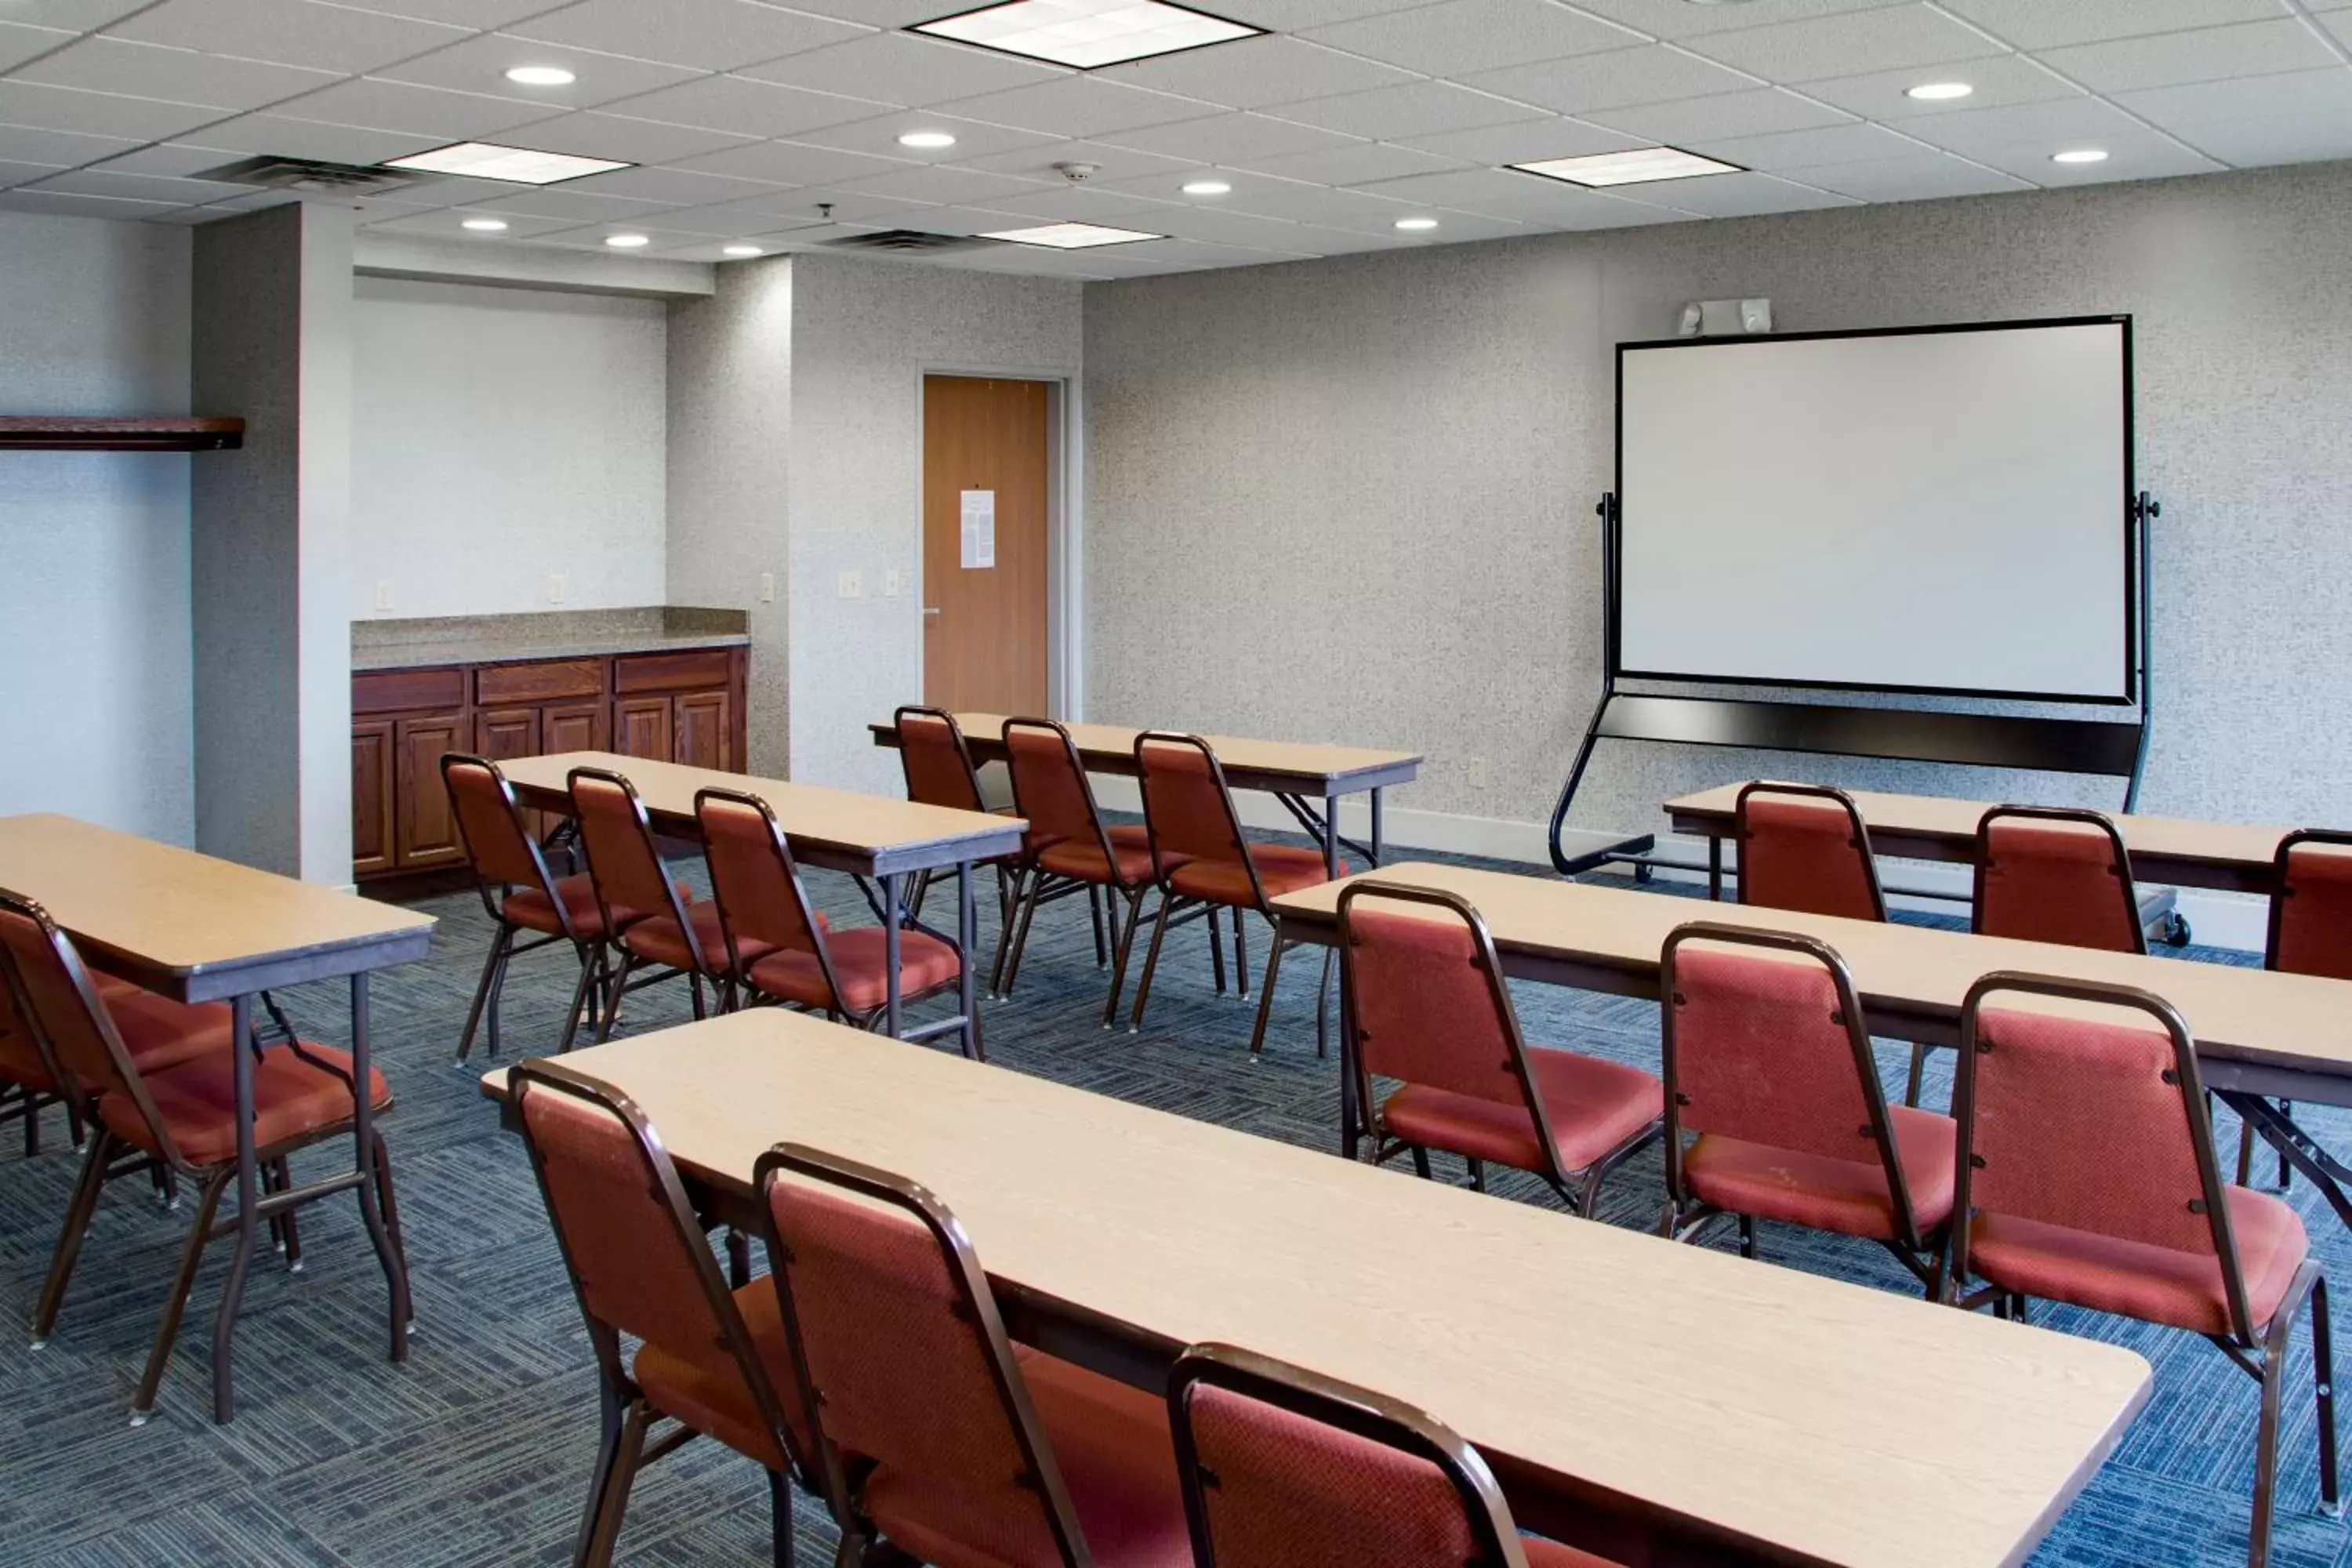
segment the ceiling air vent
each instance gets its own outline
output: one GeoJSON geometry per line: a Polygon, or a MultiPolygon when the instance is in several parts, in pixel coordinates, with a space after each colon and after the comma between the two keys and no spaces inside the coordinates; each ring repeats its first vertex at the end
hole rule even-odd
{"type": "Polygon", "coordinates": [[[194,178],[243,184],[307,195],[363,195],[397,190],[432,176],[378,167],[357,166],[273,155],[263,155],[238,161],[199,174],[194,178]]]}
{"type": "Polygon", "coordinates": [[[950,235],[904,229],[892,229],[855,234],[823,241],[825,247],[900,254],[934,254],[998,247],[1001,242],[976,236],[950,235]]]}

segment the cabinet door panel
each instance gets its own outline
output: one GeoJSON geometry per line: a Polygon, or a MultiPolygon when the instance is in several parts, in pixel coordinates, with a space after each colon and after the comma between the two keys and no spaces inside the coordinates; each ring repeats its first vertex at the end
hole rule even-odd
{"type": "Polygon", "coordinates": [[[600,703],[569,705],[551,705],[542,710],[541,721],[542,754],[557,754],[572,752],[606,750],[606,705],[600,703]]]}
{"type": "Polygon", "coordinates": [[[463,858],[454,816],[438,767],[443,753],[460,749],[466,736],[461,714],[439,714],[394,720],[394,741],[398,762],[397,810],[395,816],[397,863],[403,870],[456,862],[463,858]]]}
{"type": "Polygon", "coordinates": [[[392,869],[395,861],[394,820],[394,726],[390,721],[361,720],[352,725],[352,817],[353,872],[355,879],[392,869]]]}
{"type": "Polygon", "coordinates": [[[672,759],[671,699],[664,697],[625,699],[614,703],[614,750],[624,755],[666,761],[672,759]]]}
{"type": "Polygon", "coordinates": [[[675,717],[673,761],[688,765],[722,771],[734,771],[732,705],[728,691],[681,692],[673,700],[675,717]]]}
{"type": "Polygon", "coordinates": [[[488,710],[478,712],[475,722],[475,746],[478,753],[495,761],[541,755],[541,714],[537,708],[514,709],[488,710]]]}

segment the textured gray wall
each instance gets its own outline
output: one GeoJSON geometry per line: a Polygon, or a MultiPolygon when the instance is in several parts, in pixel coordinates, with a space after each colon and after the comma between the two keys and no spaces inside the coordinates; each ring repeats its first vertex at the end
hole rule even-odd
{"type": "Polygon", "coordinates": [[[791,475],[792,776],[806,782],[894,793],[902,786],[896,757],[873,747],[866,725],[921,695],[922,642],[919,568],[921,557],[922,378],[927,372],[992,372],[1045,378],[1076,376],[1081,362],[1080,286],[1072,282],[952,270],[891,261],[805,255],[793,258],[791,475]],[[866,595],[853,601],[835,596],[837,575],[849,568],[861,572],[866,595]],[[904,572],[910,591],[896,598],[881,596],[883,572],[904,572]]]}
{"type": "MultiPolygon", "coordinates": [[[[189,844],[194,832],[189,590],[189,456],[167,454],[31,452],[0,456],[0,610],[15,637],[0,676],[0,814],[53,810],[169,842],[189,844]]],[[[61,216],[0,213],[0,413],[162,416],[188,410],[189,235],[184,229],[61,216]]]]}
{"type": "MultiPolygon", "coordinates": [[[[2352,685],[2352,163],[1519,240],[1092,285],[1086,291],[1089,718],[1414,747],[1432,763],[1398,805],[1522,821],[1547,816],[1598,689],[1601,584],[1593,502],[1612,481],[1613,343],[1669,335],[1681,300],[1766,294],[1783,331],[2129,310],[2136,315],[2139,479],[2165,506],[2154,544],[2157,721],[2144,808],[2179,816],[2352,822],[2352,730],[2334,711],[2352,685]],[[1487,762],[1487,787],[1471,784],[1472,758],[1487,762]]],[[[1685,789],[1763,773],[1940,793],[2116,804],[2120,787],[2102,781],[1602,742],[1572,821],[1622,829],[1660,826],[1657,802],[1685,789]]],[[[1969,605],[1953,605],[1950,621],[1922,635],[1969,636],[1969,605]]]]}

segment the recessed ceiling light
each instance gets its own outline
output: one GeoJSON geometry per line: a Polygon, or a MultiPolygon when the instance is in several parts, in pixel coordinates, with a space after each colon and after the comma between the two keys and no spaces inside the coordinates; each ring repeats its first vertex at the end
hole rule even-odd
{"type": "Polygon", "coordinates": [[[1393,226],[1398,230],[1418,232],[1436,229],[1439,226],[1439,221],[1433,217],[1416,216],[1396,219],[1393,226]]]}
{"type": "Polygon", "coordinates": [[[982,237],[1021,244],[1066,249],[1084,248],[1164,238],[1162,235],[1083,223],[1071,222],[985,234],[982,237]]]}
{"type": "Polygon", "coordinates": [[[1265,31],[1159,0],[1012,0],[917,26],[911,30],[1083,69],[1091,68],[1258,35],[1265,31]]]}
{"type": "Polygon", "coordinates": [[[1973,85],[1964,82],[1948,81],[1926,83],[1906,89],[1906,96],[1914,100],[1932,101],[1950,100],[1969,97],[1974,92],[1973,85]]]}
{"type": "Polygon", "coordinates": [[[534,87],[559,87],[570,85],[577,80],[575,74],[567,68],[552,66],[520,66],[510,68],[504,73],[507,79],[517,84],[534,87]]]}
{"type": "Polygon", "coordinates": [[[507,221],[490,217],[471,217],[463,220],[461,226],[467,230],[484,233],[493,233],[506,231],[510,226],[507,221]]]}
{"type": "Polygon", "coordinates": [[[1185,184],[1181,188],[1184,195],[1199,196],[1213,196],[1229,194],[1233,188],[1229,183],[1218,180],[1201,180],[1185,184]]]}
{"type": "Polygon", "coordinates": [[[541,185],[634,166],[629,163],[546,153],[478,142],[462,142],[386,162],[381,166],[541,185]]]}
{"type": "Polygon", "coordinates": [[[623,233],[607,236],[604,242],[608,247],[618,248],[639,248],[646,246],[651,242],[648,236],[634,233],[623,233]]]}
{"type": "Polygon", "coordinates": [[[732,258],[755,258],[765,254],[763,247],[745,244],[727,245],[722,247],[722,255],[732,258]]]}
{"type": "Polygon", "coordinates": [[[1741,167],[1662,146],[1579,157],[1512,164],[1515,169],[1589,187],[1602,187],[1745,171],[1741,167]]]}
{"type": "Polygon", "coordinates": [[[2080,148],[2061,151],[2053,154],[2052,161],[2063,164],[2087,164],[2105,162],[2110,154],[2105,150],[2097,148],[2080,148]]]}
{"type": "Polygon", "coordinates": [[[900,145],[914,149],[943,149],[956,144],[957,137],[948,132],[933,131],[919,131],[901,134],[897,140],[900,145]]]}

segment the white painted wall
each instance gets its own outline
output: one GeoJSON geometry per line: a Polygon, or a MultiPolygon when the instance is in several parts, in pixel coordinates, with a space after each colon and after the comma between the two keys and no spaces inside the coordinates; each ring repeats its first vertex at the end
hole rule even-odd
{"type": "Polygon", "coordinates": [[[350,606],[354,618],[517,613],[550,609],[549,575],[565,575],[564,609],[630,607],[665,603],[667,326],[664,302],[591,294],[362,277],[355,279],[353,517],[350,606]],[[392,607],[376,609],[376,584],[390,580],[392,607]]]}
{"type": "MultiPolygon", "coordinates": [[[[9,629],[9,657],[0,660],[0,812],[56,811],[170,842],[189,844],[194,835],[189,528],[189,464],[211,459],[173,454],[0,453],[0,617],[9,629]]],[[[0,413],[133,415],[189,411],[190,246],[184,228],[0,212],[0,413]]]]}

